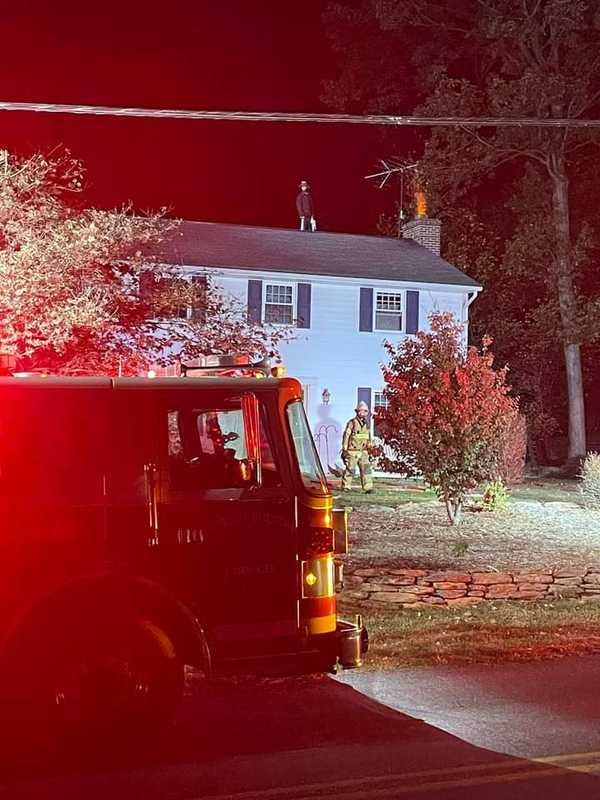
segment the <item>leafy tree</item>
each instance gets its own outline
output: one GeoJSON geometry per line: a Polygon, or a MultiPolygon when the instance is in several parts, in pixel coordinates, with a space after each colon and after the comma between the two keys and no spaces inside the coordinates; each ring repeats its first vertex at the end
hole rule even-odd
{"type": "MultiPolygon", "coordinates": [[[[392,66],[389,58],[382,62],[382,94],[372,89],[376,82],[370,74],[364,90],[373,105],[386,104],[386,112],[400,111],[403,103],[419,104],[417,112],[427,116],[579,118],[591,113],[600,101],[600,13],[595,0],[457,0],[451,4],[432,0],[365,0],[358,12],[336,5],[329,15],[333,19],[334,41],[342,64],[341,80],[327,84],[326,99],[338,105],[349,103],[351,86],[355,103],[363,64],[340,44],[345,29],[358,13],[371,22],[358,35],[363,38],[377,21],[377,39],[396,44],[396,62],[392,66]],[[396,109],[387,104],[392,97],[390,69],[396,69],[396,109]],[[406,82],[407,62],[412,66],[413,83],[406,82]]],[[[537,166],[549,204],[550,222],[546,241],[549,257],[545,266],[558,311],[558,332],[564,359],[568,399],[569,458],[581,458],[586,451],[585,420],[581,351],[596,304],[589,305],[578,284],[576,239],[571,223],[570,161],[599,143],[596,131],[570,128],[458,127],[434,129],[426,144],[421,173],[438,207],[452,205],[507,162],[529,162],[537,166]]]]}
{"type": "Polygon", "coordinates": [[[386,446],[380,464],[386,471],[409,472],[422,475],[444,501],[450,521],[454,525],[460,522],[463,503],[466,493],[483,481],[497,477],[499,460],[502,450],[505,420],[512,417],[517,408],[516,401],[509,396],[505,369],[493,369],[493,358],[488,348],[489,340],[485,340],[482,352],[473,347],[464,348],[462,327],[454,323],[452,314],[444,313],[430,316],[431,333],[421,332],[397,346],[386,344],[390,360],[384,371],[387,408],[378,412],[378,428],[386,446]]]}
{"type": "MultiPolygon", "coordinates": [[[[481,341],[486,334],[492,338],[496,364],[510,365],[511,385],[527,418],[527,435],[531,460],[546,459],[545,443],[560,431],[566,418],[563,391],[564,374],[561,365],[560,343],[555,333],[559,324],[557,303],[548,280],[546,231],[548,224],[546,198],[528,170],[522,180],[510,180],[503,189],[502,214],[497,213],[495,206],[482,206],[475,194],[462,203],[442,210],[444,237],[442,256],[481,282],[485,289],[469,310],[469,333],[472,341],[481,341]]],[[[397,236],[397,216],[381,215],[379,233],[397,236]]]]}
{"type": "Polygon", "coordinates": [[[556,334],[560,324],[558,304],[549,276],[548,227],[547,200],[531,173],[527,170],[524,179],[512,185],[515,190],[513,196],[504,206],[504,216],[511,215],[510,230],[503,239],[496,233],[501,227],[495,219],[483,221],[478,211],[464,208],[455,209],[446,220],[447,237],[446,258],[481,281],[485,289],[470,311],[470,330],[474,340],[480,340],[486,333],[493,339],[496,363],[510,365],[511,384],[528,419],[530,454],[538,452],[543,456],[544,440],[561,430],[565,412],[562,389],[564,378],[561,362],[560,342],[556,334]]]}
{"type": "Polygon", "coordinates": [[[164,219],[162,214],[134,215],[129,208],[113,211],[80,208],[77,202],[84,188],[84,171],[81,163],[65,153],[48,157],[37,155],[27,158],[7,157],[0,168],[0,351],[16,354],[22,369],[41,367],[64,373],[136,373],[152,364],[166,364],[178,354],[186,360],[202,354],[244,350],[258,356],[274,348],[281,338],[291,335],[287,329],[250,325],[240,305],[217,289],[209,272],[201,282],[186,280],[179,269],[160,263],[160,253],[177,234],[178,223],[164,219]],[[193,306],[192,320],[180,311],[193,306]]]}

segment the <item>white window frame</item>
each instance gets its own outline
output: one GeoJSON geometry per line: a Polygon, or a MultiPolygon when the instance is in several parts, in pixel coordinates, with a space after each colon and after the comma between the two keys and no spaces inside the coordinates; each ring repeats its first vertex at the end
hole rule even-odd
{"type": "Polygon", "coordinates": [[[381,332],[392,335],[404,333],[406,328],[406,290],[399,290],[388,288],[380,288],[373,289],[373,331],[381,332]],[[399,312],[401,316],[401,325],[399,329],[390,329],[377,327],[377,313],[387,313],[384,311],[378,311],[377,306],[378,295],[399,295],[401,307],[399,312]]]}
{"type": "MultiPolygon", "coordinates": [[[[179,306],[180,313],[168,318],[168,320],[173,322],[180,321],[189,321],[197,319],[194,315],[194,305],[179,306]]],[[[195,279],[200,279],[205,278],[208,286],[208,275],[204,272],[199,272],[195,273],[191,273],[168,275],[162,276],[163,278],[170,279],[182,280],[192,284],[195,279]]]]}
{"type": "Polygon", "coordinates": [[[295,283],[287,281],[278,281],[272,280],[270,281],[265,281],[262,302],[262,319],[266,324],[279,325],[293,325],[296,317],[297,293],[297,286],[295,283]],[[266,319],[266,311],[267,305],[276,305],[285,306],[290,305],[292,312],[292,317],[290,322],[268,322],[266,319]],[[268,303],[267,300],[268,289],[270,286],[277,287],[291,287],[291,304],[275,303],[268,303]]]}
{"type": "Polygon", "coordinates": [[[383,388],[378,390],[372,389],[372,396],[373,397],[372,404],[371,425],[371,434],[374,440],[382,441],[375,435],[375,413],[377,409],[382,407],[387,408],[389,407],[389,401],[383,397],[384,390],[383,388]],[[378,395],[384,402],[377,403],[377,399],[378,395]]]}

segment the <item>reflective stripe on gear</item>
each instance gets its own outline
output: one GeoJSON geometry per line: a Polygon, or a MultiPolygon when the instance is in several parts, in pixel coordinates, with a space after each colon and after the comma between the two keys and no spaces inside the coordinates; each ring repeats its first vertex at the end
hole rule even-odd
{"type": "Polygon", "coordinates": [[[348,450],[345,462],[345,468],[342,479],[342,489],[350,489],[352,485],[352,479],[356,466],[358,466],[362,489],[368,491],[373,488],[372,471],[367,450],[348,450]]]}

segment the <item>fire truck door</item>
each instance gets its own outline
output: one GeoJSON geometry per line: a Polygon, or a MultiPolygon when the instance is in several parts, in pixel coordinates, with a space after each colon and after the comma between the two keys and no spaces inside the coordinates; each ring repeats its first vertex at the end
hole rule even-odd
{"type": "Polygon", "coordinates": [[[243,641],[246,649],[275,649],[287,647],[298,632],[298,589],[293,497],[281,479],[265,408],[259,408],[259,435],[262,458],[261,483],[257,485],[248,447],[247,419],[240,398],[221,397],[210,403],[193,401],[190,392],[175,392],[161,401],[159,429],[159,484],[157,512],[158,542],[174,589],[184,593],[220,651],[236,650],[243,641]]]}
{"type": "Polygon", "coordinates": [[[128,563],[134,571],[155,574],[157,558],[154,551],[157,543],[156,516],[157,460],[158,456],[156,434],[158,410],[155,393],[144,388],[124,388],[118,385],[113,398],[113,429],[112,464],[110,472],[109,488],[111,499],[109,512],[108,541],[109,555],[115,560],[128,563]]]}

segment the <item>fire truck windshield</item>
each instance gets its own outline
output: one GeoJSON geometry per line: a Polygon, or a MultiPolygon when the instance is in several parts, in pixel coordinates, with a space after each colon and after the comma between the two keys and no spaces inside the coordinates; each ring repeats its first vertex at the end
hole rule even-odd
{"type": "Polygon", "coordinates": [[[306,487],[313,491],[317,490],[321,493],[327,493],[327,483],[324,472],[319,459],[303,406],[300,401],[294,401],[287,408],[287,414],[301,477],[306,487]]]}

